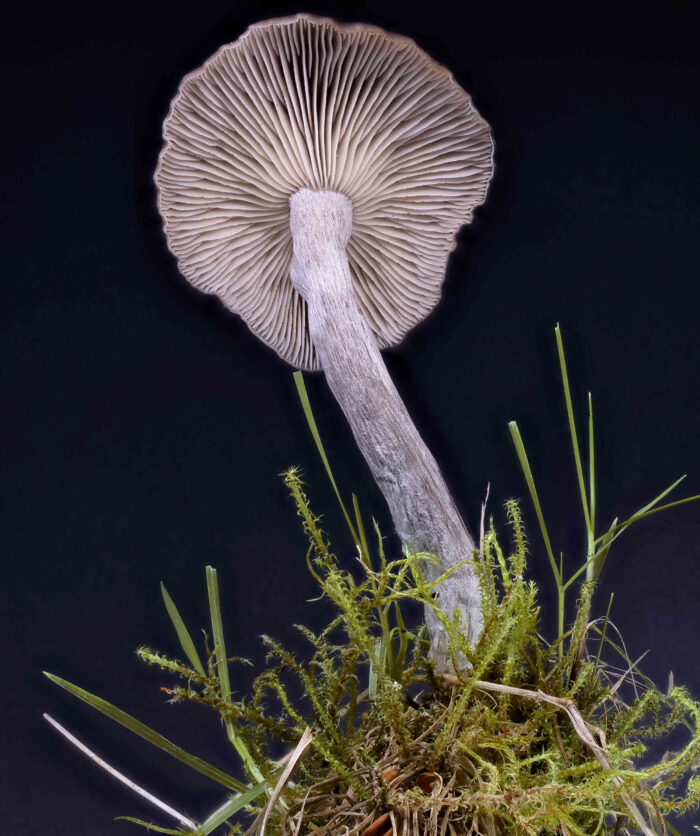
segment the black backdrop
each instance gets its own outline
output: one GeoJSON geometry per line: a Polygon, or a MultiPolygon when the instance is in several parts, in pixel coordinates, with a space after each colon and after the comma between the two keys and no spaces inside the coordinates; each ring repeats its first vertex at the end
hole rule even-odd
{"type": "MultiPolygon", "coordinates": [[[[133,777],[197,816],[220,800],[218,788],[120,733],[42,678],[41,669],[51,670],[116,702],[191,750],[225,766],[231,761],[216,719],[191,706],[168,706],[158,686],[168,678],[143,668],[132,653],[142,642],[178,651],[158,595],[163,578],[191,626],[206,625],[205,563],[220,568],[229,650],[261,661],[259,634],[266,632],[298,647],[292,623],[318,624],[322,613],[305,568],[303,540],[277,474],[289,464],[301,464],[338,551],[351,552],[295,397],[290,369],[252,336],[240,322],[186,287],[163,243],[151,182],[162,119],[180,78],[253,21],[301,10],[290,3],[125,1],[111,6],[87,2],[6,4],[1,14],[3,100],[2,271],[2,673],[0,833],[81,836],[130,832],[114,815],[152,813],[46,728],[40,714],[47,709],[133,777]]],[[[489,480],[495,515],[506,497],[525,493],[505,424],[517,417],[528,444],[554,539],[572,566],[583,541],[555,362],[553,326],[562,323],[579,405],[590,388],[597,408],[600,523],[633,511],[677,476],[690,473],[682,493],[700,492],[697,395],[698,134],[700,109],[697,39],[700,5],[669,0],[575,4],[429,3],[379,2],[306,3],[305,10],[373,23],[410,36],[453,71],[494,129],[497,171],[489,196],[451,259],[442,302],[433,316],[385,360],[472,525],[489,480]]],[[[634,657],[649,648],[645,671],[662,683],[670,670],[700,694],[699,508],[689,505],[644,522],[622,539],[606,571],[598,608],[615,592],[613,618],[634,657]]],[[[308,382],[339,482],[390,530],[380,498],[321,377],[308,382]]],[[[532,520],[533,575],[551,590],[539,537],[532,520]]],[[[243,669],[235,687],[244,691],[251,675],[243,669]]]]}

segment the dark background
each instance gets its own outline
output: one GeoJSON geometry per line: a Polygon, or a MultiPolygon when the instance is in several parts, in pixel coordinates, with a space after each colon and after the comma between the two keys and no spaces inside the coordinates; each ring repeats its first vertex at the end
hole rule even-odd
{"type": "MultiPolygon", "coordinates": [[[[219,788],[120,732],[41,677],[42,668],[55,672],[121,705],[195,753],[226,767],[233,762],[215,718],[192,706],[168,706],[158,687],[169,678],[143,668],[132,652],[143,643],[179,652],[158,594],[162,578],[194,631],[207,620],[204,564],[220,568],[229,652],[261,659],[259,636],[263,631],[299,647],[292,623],[319,624],[323,613],[305,568],[303,539],[278,474],[291,463],[301,465],[337,550],[350,556],[350,547],[296,400],[291,370],[214,301],[196,294],[180,279],[161,235],[151,178],[160,144],[160,125],[180,78],[256,20],[302,10],[292,3],[127,1],[119,3],[7,3],[0,19],[3,92],[2,167],[2,500],[0,833],[81,836],[138,832],[113,816],[128,814],[160,818],[47,729],[40,713],[49,711],[131,776],[195,816],[204,814],[223,798],[219,788]]],[[[489,480],[497,519],[505,497],[526,495],[505,422],[517,417],[526,440],[555,543],[572,567],[582,554],[580,515],[555,360],[553,326],[562,322],[581,422],[586,391],[593,391],[598,424],[599,524],[632,512],[684,472],[690,475],[678,495],[700,492],[697,392],[698,168],[700,5],[669,0],[583,4],[427,3],[306,3],[304,10],[376,24],[410,36],[454,72],[494,130],[497,172],[488,198],[451,259],[442,304],[385,361],[472,526],[489,480]]],[[[643,522],[620,541],[605,572],[597,613],[615,591],[612,616],[634,658],[650,648],[643,668],[662,685],[670,670],[700,695],[699,508],[687,505],[643,522]]],[[[338,481],[391,531],[382,502],[321,377],[307,380],[338,481]]],[[[551,592],[541,541],[530,517],[533,575],[551,592]]],[[[244,691],[251,675],[243,670],[235,686],[244,691]]]]}

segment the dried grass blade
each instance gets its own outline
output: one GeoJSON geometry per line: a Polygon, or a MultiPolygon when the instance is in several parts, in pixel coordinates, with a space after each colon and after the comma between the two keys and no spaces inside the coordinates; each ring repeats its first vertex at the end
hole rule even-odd
{"type": "Polygon", "coordinates": [[[637,667],[641,661],[645,658],[649,651],[647,650],[634,662],[629,665],[611,689],[608,696],[611,697],[615,694],[629,674],[631,674],[637,667]]]}
{"type": "Polygon", "coordinates": [[[44,672],[49,679],[72,694],[150,743],[166,752],[195,770],[228,788],[237,791],[242,791],[246,790],[246,785],[203,760],[186,752],[166,738],[125,712],[108,702],[61,678],[49,673],[44,672]]]}
{"type": "Polygon", "coordinates": [[[197,830],[197,823],[179,812],[140,786],[110,765],[89,748],[52,717],[45,713],[44,717],[57,731],[95,763],[134,792],[173,818],[181,824],[193,831],[197,830]]]}
{"type": "Polygon", "coordinates": [[[281,795],[288,781],[298,764],[304,756],[307,750],[313,742],[313,734],[310,728],[307,727],[292,753],[282,774],[279,779],[271,796],[266,806],[258,832],[260,836],[265,836],[265,831],[269,817],[281,795]]]}

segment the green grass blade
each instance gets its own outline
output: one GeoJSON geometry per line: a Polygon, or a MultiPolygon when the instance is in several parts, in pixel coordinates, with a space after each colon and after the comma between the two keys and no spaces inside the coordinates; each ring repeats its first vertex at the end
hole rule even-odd
{"type": "Polygon", "coordinates": [[[563,583],[563,588],[568,589],[578,578],[586,570],[587,580],[589,580],[589,571],[595,562],[600,556],[600,552],[596,552],[587,559],[565,583],[563,583]]]}
{"type": "Polygon", "coordinates": [[[569,425],[571,440],[574,456],[586,527],[593,538],[591,519],[583,470],[570,390],[562,337],[560,326],[557,324],[555,331],[560,367],[569,425]]]}
{"type": "Polygon", "coordinates": [[[610,529],[608,533],[613,535],[612,539],[614,540],[628,527],[635,522],[661,512],[681,505],[700,500],[700,494],[684,498],[644,512],[638,512],[624,522],[618,524],[613,528],[610,529]]]}
{"type": "MultiPolygon", "coordinates": [[[[231,693],[228,664],[221,613],[217,573],[215,568],[207,565],[206,570],[207,589],[212,631],[212,636],[214,640],[214,654],[221,695],[224,701],[229,701],[231,693]]],[[[256,781],[262,781],[263,777],[247,748],[237,733],[233,721],[228,718],[224,717],[227,736],[249,771],[256,781]]]]}
{"type": "Polygon", "coordinates": [[[549,560],[558,586],[560,586],[562,579],[554,557],[549,536],[544,519],[539,499],[531,469],[519,429],[516,421],[512,421],[508,424],[518,458],[526,480],[527,485],[535,510],[549,560]]]}
{"type": "Polygon", "coordinates": [[[617,516],[612,522],[610,528],[603,539],[601,548],[593,555],[594,559],[593,568],[591,575],[591,580],[597,582],[607,558],[613,541],[615,538],[612,533],[618,522],[617,516]]]}
{"type": "MultiPolygon", "coordinates": [[[[669,486],[656,497],[629,517],[627,520],[617,525],[616,529],[612,529],[594,540],[594,545],[598,544],[601,540],[607,538],[612,531],[625,527],[638,519],[641,519],[643,514],[652,509],[661,500],[677,487],[687,477],[684,475],[678,479],[669,486]]],[[[698,497],[691,497],[681,501],[682,502],[690,501],[698,497]]],[[[672,503],[656,510],[673,507],[672,503]]]]}
{"type": "Polygon", "coordinates": [[[371,559],[370,555],[364,527],[359,507],[359,503],[356,494],[352,494],[353,505],[357,527],[357,531],[359,532],[361,556],[363,561],[368,569],[371,569],[371,559]]]}
{"type": "Polygon", "coordinates": [[[397,627],[395,628],[398,633],[399,645],[399,649],[394,661],[393,666],[392,675],[395,681],[402,685],[403,683],[405,664],[409,641],[409,635],[404,622],[398,601],[394,602],[397,627]]]}
{"type": "Polygon", "coordinates": [[[207,836],[226,821],[237,812],[254,800],[268,789],[268,781],[263,781],[247,789],[239,795],[231,798],[215,811],[199,825],[198,832],[203,836],[207,836]]]}
{"type": "Polygon", "coordinates": [[[298,371],[293,374],[298,393],[306,419],[321,459],[353,540],[361,550],[362,544],[343,502],[332,472],[312,411],[302,372],[298,371]]]}
{"type": "Polygon", "coordinates": [[[605,641],[610,612],[614,597],[614,593],[611,593],[600,637],[600,640],[595,659],[595,667],[597,668],[600,658],[604,641],[605,641]]]}
{"type": "Polygon", "coordinates": [[[594,419],[591,393],[589,391],[588,395],[589,417],[588,427],[589,433],[588,441],[589,443],[589,490],[590,494],[589,501],[589,505],[592,531],[595,529],[596,493],[595,470],[595,455],[594,432],[594,419]]]}
{"type": "Polygon", "coordinates": [[[216,569],[210,566],[206,566],[206,579],[212,631],[212,635],[214,642],[214,655],[222,699],[229,701],[231,692],[227,656],[223,631],[217,575],[216,569]]]}
{"type": "MultiPolygon", "coordinates": [[[[588,406],[589,410],[588,429],[589,474],[589,497],[590,529],[588,533],[588,555],[593,551],[593,542],[595,535],[596,507],[595,453],[594,434],[594,424],[592,400],[590,391],[588,394],[588,406]]],[[[592,564],[587,572],[587,580],[589,581],[593,579],[594,566],[592,564]]]]}
{"type": "Polygon", "coordinates": [[[246,790],[246,785],[224,772],[195,756],[189,754],[152,729],[125,712],[108,702],[63,679],[45,671],[46,677],[56,684],[148,742],[166,752],[178,760],[204,775],[230,789],[240,792],[246,790]]]}
{"type": "Polygon", "coordinates": [[[160,585],[163,599],[169,616],[175,629],[182,648],[188,659],[196,671],[203,676],[207,676],[190,634],[186,627],[174,602],[164,586],[162,581],[160,585]]]}

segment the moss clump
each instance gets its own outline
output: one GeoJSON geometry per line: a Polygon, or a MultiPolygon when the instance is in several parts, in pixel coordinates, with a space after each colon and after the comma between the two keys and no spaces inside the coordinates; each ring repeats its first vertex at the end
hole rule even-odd
{"type": "Polygon", "coordinates": [[[309,539],[308,563],[324,597],[333,602],[337,615],[319,635],[300,627],[312,651],[303,661],[267,637],[269,667],[256,678],[253,695],[238,702],[223,693],[213,653],[207,675],[142,648],[139,656],[187,679],[186,684],[169,689],[173,699],[199,702],[214,707],[231,727],[270,788],[246,808],[254,818],[250,833],[264,820],[268,834],[363,834],[375,822],[397,834],[473,834],[477,836],[543,836],[550,833],[586,836],[627,827],[645,833],[663,833],[665,815],[696,809],[700,801],[700,778],[687,776],[700,757],[700,706],[680,687],[665,695],[632,672],[618,676],[600,659],[601,629],[588,619],[593,583],[582,582],[573,625],[553,642],[544,641],[538,629],[537,587],[525,578],[527,543],[517,502],[509,501],[505,509],[511,544],[505,549],[492,523],[483,533],[479,552],[472,556],[479,578],[486,626],[478,645],[468,646],[457,624],[448,620],[435,599],[440,583],[426,583],[419,568],[426,555],[407,554],[388,561],[379,536],[373,566],[359,558],[354,572],[340,565],[309,503],[298,473],[292,469],[284,476],[309,539]],[[409,601],[432,606],[448,631],[454,659],[468,658],[471,669],[450,677],[433,675],[422,630],[408,630],[403,612],[409,601]],[[685,724],[688,728],[685,747],[655,763],[639,765],[648,741],[685,724]],[[310,729],[311,743],[297,758],[293,779],[280,782],[283,765],[268,754],[280,740],[293,748],[310,729]],[[622,701],[623,682],[634,679],[638,695],[628,703],[622,701]],[[268,803],[272,786],[281,788],[275,805],[268,803]],[[302,685],[303,699],[292,697],[302,685]]]}
{"type": "Polygon", "coordinates": [[[477,573],[485,628],[476,646],[470,645],[457,622],[439,608],[439,587],[449,572],[434,582],[425,581],[421,570],[432,555],[407,553],[387,558],[379,531],[371,551],[356,501],[354,523],[343,504],[324,451],[301,376],[295,376],[306,417],[358,553],[353,566],[337,559],[309,502],[297,469],[283,475],[309,541],[307,566],[336,613],[322,633],[298,627],[310,645],[308,654],[298,657],[267,636],[267,667],[256,677],[251,696],[236,701],[232,696],[216,572],[207,566],[207,586],[213,647],[206,646],[205,666],[171,598],[163,587],[164,601],[188,662],[184,663],[143,647],[138,656],[184,681],[164,688],[175,702],[187,699],[217,710],[249,782],[245,783],[183,750],[101,698],[49,674],[51,679],[123,726],[236,794],[199,823],[133,787],[186,828],[175,830],[131,819],[153,830],[185,836],[205,836],[226,825],[230,832],[272,836],[612,836],[625,833],[680,836],[665,817],[700,807],[700,704],[679,686],[662,693],[608,636],[608,616],[591,619],[593,593],[613,543],[637,520],[697,496],[659,506],[679,480],[622,523],[616,519],[600,536],[597,532],[592,403],[589,395],[587,468],[579,444],[561,334],[556,328],[557,349],[587,542],[582,564],[566,579],[562,559],[556,560],[518,424],[509,425],[557,589],[557,638],[548,642],[540,632],[538,590],[526,577],[528,544],[517,501],[505,503],[505,538],[483,514],[479,549],[465,557],[477,573]],[[431,664],[424,628],[408,629],[413,614],[430,607],[446,630],[454,674],[438,676],[431,664]],[[682,747],[655,760],[649,742],[680,734],[682,747]],[[572,622],[566,627],[566,595],[578,587],[572,622]],[[274,758],[282,743],[290,752],[281,762],[274,758]],[[612,656],[622,668],[605,661],[612,656]]]}

